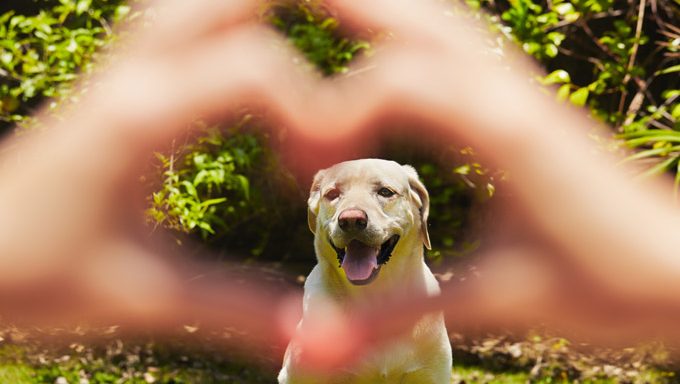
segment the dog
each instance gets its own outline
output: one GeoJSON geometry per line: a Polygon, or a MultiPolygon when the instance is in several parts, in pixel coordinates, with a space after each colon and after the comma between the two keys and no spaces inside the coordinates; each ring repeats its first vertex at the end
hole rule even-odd
{"type": "MultiPolygon", "coordinates": [[[[343,303],[351,299],[365,304],[378,303],[386,295],[400,292],[417,293],[430,296],[440,294],[439,284],[424,261],[424,247],[430,248],[427,220],[429,211],[429,195],[413,167],[382,159],[362,159],[343,162],[318,172],[314,177],[308,201],[308,224],[313,234],[317,263],[307,278],[304,286],[303,313],[298,329],[304,328],[305,318],[322,309],[321,303],[331,301],[343,308],[343,303]]],[[[424,315],[407,334],[371,352],[357,364],[321,381],[305,375],[299,368],[300,346],[293,341],[288,345],[278,380],[280,384],[317,383],[449,383],[451,379],[452,359],[451,347],[442,313],[424,315]]]]}

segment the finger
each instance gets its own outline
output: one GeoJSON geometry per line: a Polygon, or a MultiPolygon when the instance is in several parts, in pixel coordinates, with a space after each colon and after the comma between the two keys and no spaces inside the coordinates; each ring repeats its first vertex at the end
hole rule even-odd
{"type": "Polygon", "coordinates": [[[442,23],[437,22],[452,14],[450,9],[442,5],[442,3],[431,0],[418,1],[406,0],[379,0],[368,2],[360,2],[349,0],[329,0],[325,1],[338,13],[342,26],[357,31],[387,32],[397,34],[399,38],[423,36],[425,34],[437,34],[441,32],[442,23]]]}
{"type": "Polygon", "coordinates": [[[173,312],[179,304],[179,298],[181,290],[181,279],[179,273],[168,263],[132,241],[121,237],[94,244],[88,257],[82,259],[74,273],[82,291],[79,295],[85,305],[80,310],[80,317],[96,321],[107,321],[115,320],[120,322],[146,324],[155,319],[162,318],[169,312],[173,312]]]}
{"type": "Polygon", "coordinates": [[[243,344],[244,349],[261,349],[270,351],[274,347],[282,347],[287,340],[273,322],[280,301],[295,294],[294,286],[281,279],[273,279],[254,269],[248,272],[241,269],[207,264],[197,264],[178,261],[168,254],[158,255],[162,250],[140,246],[124,239],[120,239],[82,263],[79,271],[80,295],[83,299],[80,307],[70,313],[74,321],[88,320],[97,323],[119,324],[131,331],[140,330],[161,333],[175,333],[187,324],[198,324],[204,330],[217,330],[232,329],[232,342],[243,344]]]}
{"type": "Polygon", "coordinates": [[[290,300],[280,311],[279,318],[285,332],[292,339],[287,352],[295,356],[300,370],[317,377],[321,377],[332,372],[352,365],[366,351],[362,348],[369,347],[363,332],[363,324],[353,324],[338,306],[338,305],[330,300],[320,299],[315,304],[315,310],[305,315],[304,320],[300,320],[299,308],[301,303],[290,300]]]}
{"type": "Polygon", "coordinates": [[[217,31],[222,31],[243,23],[253,20],[257,15],[257,8],[261,5],[259,1],[237,0],[201,0],[197,1],[167,0],[153,2],[144,12],[152,19],[150,25],[140,25],[132,36],[136,39],[140,49],[147,52],[157,52],[172,51],[178,49],[189,49],[199,37],[205,36],[217,31]]]}
{"type": "Polygon", "coordinates": [[[103,85],[88,103],[89,115],[97,116],[115,128],[108,130],[99,130],[100,140],[111,140],[107,147],[116,142],[126,147],[129,154],[132,148],[145,152],[152,148],[157,148],[186,129],[186,125],[198,117],[210,120],[225,117],[245,107],[266,107],[271,118],[279,122],[289,122],[299,118],[308,107],[314,81],[308,70],[296,64],[296,57],[285,40],[265,27],[248,25],[237,28],[225,35],[218,35],[203,41],[185,53],[163,60],[132,58],[125,60],[99,82],[103,85]]]}
{"type": "Polygon", "coordinates": [[[200,278],[194,278],[183,284],[181,305],[176,308],[175,318],[184,320],[187,324],[197,322],[207,329],[222,330],[227,327],[232,330],[234,342],[242,343],[241,347],[251,350],[262,350],[268,353],[280,354],[289,340],[288,335],[277,325],[276,320],[282,302],[290,302],[292,297],[300,304],[301,296],[299,288],[280,279],[274,281],[256,270],[247,273],[242,270],[229,271],[227,268],[206,264],[197,269],[203,272],[200,278]],[[216,274],[216,270],[223,272],[216,274]]]}
{"type": "Polygon", "coordinates": [[[314,73],[295,62],[301,62],[300,55],[293,51],[287,41],[267,28],[259,26],[245,26],[225,37],[217,37],[196,48],[191,58],[184,63],[178,75],[183,77],[179,103],[185,103],[188,98],[193,101],[190,107],[193,111],[210,116],[215,116],[230,110],[235,106],[253,105],[267,107],[268,111],[280,116],[285,115],[289,120],[303,114],[305,104],[309,105],[314,88],[314,73]]]}

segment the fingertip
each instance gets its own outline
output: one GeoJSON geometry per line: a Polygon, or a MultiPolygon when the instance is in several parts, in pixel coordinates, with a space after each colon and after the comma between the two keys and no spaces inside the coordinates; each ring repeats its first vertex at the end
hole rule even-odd
{"type": "Polygon", "coordinates": [[[387,29],[392,29],[394,26],[389,17],[386,17],[383,12],[380,12],[381,8],[387,7],[389,4],[382,0],[375,0],[368,2],[362,2],[347,0],[326,0],[325,3],[333,10],[335,14],[341,22],[342,27],[357,32],[367,29],[375,31],[379,31],[387,29]]]}
{"type": "Polygon", "coordinates": [[[173,52],[185,49],[199,38],[204,37],[213,33],[226,30],[251,21],[257,18],[257,7],[262,1],[234,0],[199,0],[193,1],[175,0],[154,1],[145,8],[152,16],[147,18],[153,23],[153,28],[149,29],[145,24],[138,32],[142,37],[136,37],[141,52],[173,52]]]}
{"type": "Polygon", "coordinates": [[[287,332],[292,335],[292,343],[297,349],[297,361],[301,370],[311,375],[320,377],[351,365],[361,356],[361,350],[364,345],[366,338],[361,325],[352,323],[336,304],[323,300],[315,303],[314,312],[306,313],[304,320],[297,323],[293,327],[293,318],[300,319],[300,312],[290,308],[297,302],[298,308],[301,307],[299,300],[289,299],[284,301],[279,312],[279,323],[284,333],[287,332]]]}
{"type": "Polygon", "coordinates": [[[276,312],[276,323],[279,333],[284,340],[291,340],[295,335],[299,323],[302,316],[302,304],[301,297],[296,294],[292,294],[283,298],[280,303],[276,312]]]}

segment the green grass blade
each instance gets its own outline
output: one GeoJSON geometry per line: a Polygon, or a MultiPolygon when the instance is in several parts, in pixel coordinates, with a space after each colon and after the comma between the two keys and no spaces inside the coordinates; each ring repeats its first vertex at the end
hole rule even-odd
{"type": "Polygon", "coordinates": [[[623,164],[633,161],[655,156],[663,156],[669,153],[676,151],[680,151],[680,146],[674,146],[672,147],[654,148],[637,152],[632,155],[626,157],[618,163],[623,164]]]}
{"type": "Polygon", "coordinates": [[[656,142],[662,142],[662,141],[674,143],[680,143],[680,135],[653,135],[626,140],[626,144],[631,147],[635,147],[646,144],[656,142]]]}
{"type": "Polygon", "coordinates": [[[680,137],[680,132],[676,131],[669,130],[663,129],[648,129],[650,130],[645,130],[623,133],[616,135],[617,138],[625,140],[644,137],[657,136],[667,135],[672,136],[676,136],[680,137]]]}

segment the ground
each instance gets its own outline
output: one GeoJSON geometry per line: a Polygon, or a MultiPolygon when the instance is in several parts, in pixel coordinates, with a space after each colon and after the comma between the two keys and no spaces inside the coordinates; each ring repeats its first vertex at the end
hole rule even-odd
{"type": "MultiPolygon", "coordinates": [[[[257,384],[274,382],[279,363],[275,358],[266,358],[238,353],[226,342],[227,334],[205,333],[194,327],[185,327],[183,335],[157,342],[149,335],[132,337],[122,335],[117,326],[101,329],[21,329],[7,326],[0,333],[0,383],[27,384],[41,383],[72,384],[119,383],[164,383],[183,384],[240,383],[257,384]],[[94,336],[101,341],[93,342],[94,336]]],[[[451,383],[680,383],[674,370],[670,353],[658,343],[619,350],[594,349],[571,345],[565,339],[532,334],[519,337],[483,335],[472,338],[452,334],[454,349],[454,365],[451,383]]]]}

